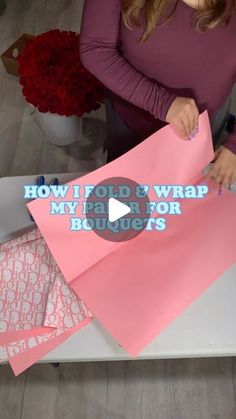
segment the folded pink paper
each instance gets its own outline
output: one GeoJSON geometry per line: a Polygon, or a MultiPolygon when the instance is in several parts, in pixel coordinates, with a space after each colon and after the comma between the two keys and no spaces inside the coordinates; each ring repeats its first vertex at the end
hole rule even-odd
{"type": "MultiPolygon", "coordinates": [[[[71,187],[66,197],[66,201],[77,201],[73,196],[72,186],[77,185],[95,185],[107,178],[116,177],[124,177],[129,178],[142,185],[171,184],[187,185],[201,176],[201,170],[213,159],[214,155],[211,139],[211,131],[207,111],[200,116],[199,127],[200,132],[195,140],[186,142],[179,138],[170,126],[166,126],[133,149],[116,160],[68,184],[71,187]]],[[[50,215],[50,204],[52,199],[59,203],[63,199],[56,199],[51,196],[46,199],[37,199],[29,203],[28,207],[34,218],[67,282],[71,281],[118,247],[123,244],[102,240],[92,231],[82,231],[76,232],[70,231],[70,215],[50,215]]],[[[77,217],[84,217],[82,210],[82,204],[77,209],[77,217]]],[[[149,198],[154,198],[150,193],[149,198]]]]}
{"type": "MultiPolygon", "coordinates": [[[[105,241],[92,232],[71,232],[68,228],[68,216],[49,216],[51,198],[33,201],[29,207],[65,278],[93,313],[126,350],[132,355],[136,355],[195,299],[227,269],[236,261],[235,245],[236,229],[236,197],[226,192],[220,197],[217,188],[211,188],[209,195],[203,200],[190,199],[181,201],[183,212],[181,216],[166,216],[168,229],[162,232],[154,231],[145,231],[131,241],[119,244],[105,241]]],[[[207,111],[200,116],[199,133],[193,141],[185,142],[176,135],[170,126],[164,128],[122,157],[102,168],[69,184],[73,185],[93,185],[109,177],[128,177],[140,184],[149,185],[185,185],[202,183],[201,171],[213,160],[214,156],[210,126],[207,111]]],[[[69,195],[68,200],[73,201],[73,197],[69,195]]],[[[78,216],[82,215],[78,207],[78,216]]]]}
{"type": "Polygon", "coordinates": [[[0,341],[2,358],[9,359],[15,373],[18,374],[27,368],[90,321],[91,315],[83,303],[75,294],[64,280],[39,230],[35,229],[17,239],[0,246],[0,304],[1,308],[0,319],[0,341]]]}
{"type": "Polygon", "coordinates": [[[220,197],[217,190],[212,191],[204,201],[189,201],[181,202],[184,214],[176,218],[168,217],[168,229],[164,232],[144,232],[137,238],[117,249],[72,282],[71,286],[86,303],[96,317],[113,336],[127,351],[130,355],[135,356],[182,312],[231,266],[236,262],[236,196],[226,192],[220,197]]]}
{"type": "MultiPolygon", "coordinates": [[[[43,358],[46,354],[50,352],[60,345],[65,341],[84,327],[91,321],[91,318],[86,318],[75,326],[71,328],[66,330],[60,334],[53,333],[53,335],[40,335],[36,337],[32,340],[27,341],[27,346],[25,351],[25,342],[17,342],[17,346],[20,347],[20,354],[14,354],[14,356],[9,358],[9,362],[16,376],[20,374],[35,363],[43,358]]],[[[9,345],[9,351],[11,350],[11,346],[15,347],[15,342],[11,345],[9,345]]]]}

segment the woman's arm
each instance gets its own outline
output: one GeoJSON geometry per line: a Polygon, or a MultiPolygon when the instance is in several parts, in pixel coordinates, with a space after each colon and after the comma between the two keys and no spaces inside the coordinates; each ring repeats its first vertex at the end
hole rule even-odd
{"type": "Polygon", "coordinates": [[[151,80],[136,69],[117,52],[117,45],[120,25],[121,13],[121,0],[85,0],[80,37],[80,55],[82,64],[99,80],[109,89],[124,99],[141,108],[149,112],[156,118],[165,121],[166,114],[177,95],[162,86],[158,83],[151,80]]]}

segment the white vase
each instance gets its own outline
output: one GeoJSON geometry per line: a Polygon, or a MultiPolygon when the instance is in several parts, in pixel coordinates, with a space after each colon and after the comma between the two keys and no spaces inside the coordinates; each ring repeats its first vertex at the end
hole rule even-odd
{"type": "Polygon", "coordinates": [[[45,139],[49,142],[56,145],[63,146],[71,144],[79,140],[82,136],[83,128],[82,119],[76,116],[62,116],[48,112],[47,113],[43,113],[36,110],[35,115],[35,119],[45,136],[45,139]]]}

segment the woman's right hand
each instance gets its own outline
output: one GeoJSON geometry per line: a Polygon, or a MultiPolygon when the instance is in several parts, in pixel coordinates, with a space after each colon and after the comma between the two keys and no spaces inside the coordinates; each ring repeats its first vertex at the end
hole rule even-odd
{"type": "Polygon", "coordinates": [[[166,122],[170,123],[176,130],[179,135],[185,140],[190,140],[195,137],[195,136],[198,131],[198,126],[199,112],[194,99],[190,98],[181,97],[177,97],[172,103],[166,115],[166,122]]]}

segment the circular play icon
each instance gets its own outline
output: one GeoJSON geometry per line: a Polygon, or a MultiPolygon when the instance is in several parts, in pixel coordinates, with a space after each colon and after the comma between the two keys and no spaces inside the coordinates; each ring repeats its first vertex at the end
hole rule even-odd
{"type": "Polygon", "coordinates": [[[104,239],[109,241],[118,242],[126,241],[132,239],[141,233],[146,227],[150,216],[147,210],[149,207],[149,201],[148,194],[144,186],[138,184],[130,179],[121,177],[113,177],[105,180],[96,185],[92,190],[85,204],[85,208],[87,223],[94,232],[104,239]]]}

